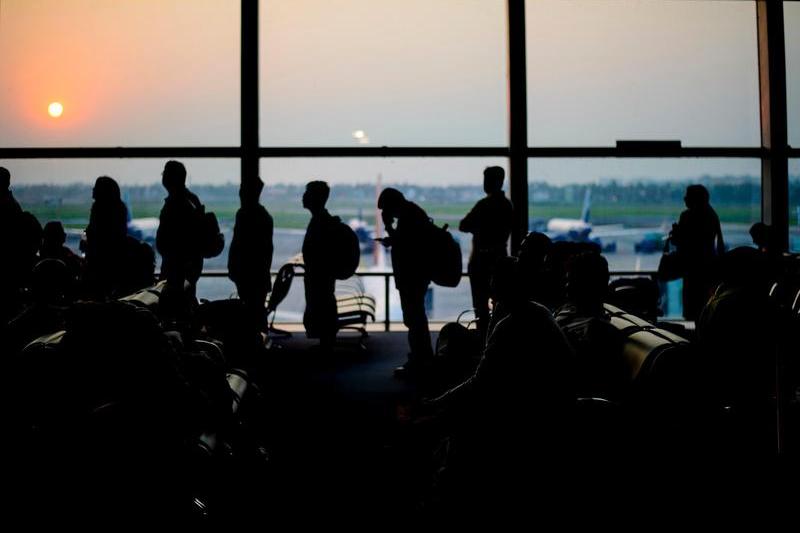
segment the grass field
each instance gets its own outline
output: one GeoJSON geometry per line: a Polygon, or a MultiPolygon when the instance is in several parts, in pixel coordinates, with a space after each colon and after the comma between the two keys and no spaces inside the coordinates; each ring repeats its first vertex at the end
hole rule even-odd
{"type": "MultiPolygon", "coordinates": [[[[598,204],[592,206],[592,220],[598,223],[623,223],[627,225],[634,225],[639,221],[643,224],[651,224],[655,220],[676,220],[683,206],[642,204],[598,204]]],[[[76,204],[57,206],[41,204],[24,206],[30,211],[43,223],[52,220],[62,220],[67,227],[84,227],[88,221],[91,204],[80,205],[76,204]]],[[[268,204],[267,207],[273,216],[276,227],[300,229],[305,228],[309,217],[307,212],[298,206],[294,207],[283,205],[277,206],[268,204]]],[[[424,205],[429,215],[438,222],[447,222],[451,224],[465,215],[473,205],[464,203],[450,203],[452,204],[424,205]]],[[[580,209],[570,205],[536,204],[529,207],[529,215],[531,219],[547,219],[555,217],[576,218],[580,215],[580,209]]],[[[750,205],[716,206],[717,213],[723,223],[753,223],[755,214],[750,205]]],[[[334,203],[330,207],[331,213],[340,214],[343,219],[354,217],[360,208],[366,221],[370,224],[374,223],[375,211],[372,205],[357,205],[350,203],[334,203]]],[[[209,202],[206,206],[208,210],[216,213],[221,222],[232,223],[239,205],[231,202],[217,203],[209,202]]],[[[135,218],[158,217],[162,203],[148,203],[132,205],[135,218]]]]}

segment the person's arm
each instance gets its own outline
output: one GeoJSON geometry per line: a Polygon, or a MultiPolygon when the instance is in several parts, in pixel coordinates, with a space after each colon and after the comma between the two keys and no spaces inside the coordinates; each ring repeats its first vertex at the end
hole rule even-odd
{"type": "Polygon", "coordinates": [[[473,233],[476,229],[478,216],[479,202],[474,206],[464,218],[460,221],[459,228],[461,232],[469,233],[473,233]]]}
{"type": "Polygon", "coordinates": [[[718,255],[723,255],[725,252],[725,246],[720,221],[717,215],[715,213],[716,233],[716,243],[717,247],[716,250],[718,255]]]}

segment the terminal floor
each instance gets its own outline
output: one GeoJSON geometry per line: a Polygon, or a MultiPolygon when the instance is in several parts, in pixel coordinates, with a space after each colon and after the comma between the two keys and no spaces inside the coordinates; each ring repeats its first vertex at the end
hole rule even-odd
{"type": "Polygon", "coordinates": [[[418,500],[419,482],[426,468],[403,443],[413,429],[398,421],[398,415],[409,402],[422,394],[412,384],[394,377],[392,370],[405,361],[407,352],[407,334],[399,332],[371,334],[365,343],[366,349],[359,349],[354,339],[344,339],[332,355],[323,356],[312,349],[314,342],[297,333],[292,338],[277,341],[279,346],[265,363],[260,381],[268,410],[265,422],[269,452],[269,461],[263,488],[252,493],[265,495],[263,501],[250,502],[258,513],[302,520],[328,519],[338,523],[350,523],[366,517],[365,510],[388,516],[406,510],[418,500]]]}

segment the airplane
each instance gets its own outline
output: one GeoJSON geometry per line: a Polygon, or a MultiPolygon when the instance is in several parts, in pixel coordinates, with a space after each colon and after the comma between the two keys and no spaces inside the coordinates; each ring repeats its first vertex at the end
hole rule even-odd
{"type": "Polygon", "coordinates": [[[666,238],[666,235],[662,232],[651,232],[644,234],[641,240],[637,241],[634,245],[634,251],[638,254],[644,254],[659,253],[663,251],[666,238]]]}
{"type": "Polygon", "coordinates": [[[127,231],[128,235],[155,247],[156,234],[159,224],[159,218],[155,217],[132,218],[132,209],[129,200],[126,193],[124,201],[127,213],[127,231]]]}
{"type": "Polygon", "coordinates": [[[617,249],[616,241],[604,242],[597,236],[592,234],[594,227],[590,221],[591,201],[591,188],[587,188],[584,199],[581,215],[579,219],[557,218],[553,218],[547,221],[544,225],[544,233],[554,242],[585,242],[597,244],[603,253],[614,253],[617,249]]]}
{"type": "Polygon", "coordinates": [[[374,239],[376,235],[374,226],[368,224],[364,219],[360,208],[357,217],[350,219],[347,223],[350,228],[355,232],[358,238],[360,249],[362,254],[372,254],[375,242],[374,239]]]}

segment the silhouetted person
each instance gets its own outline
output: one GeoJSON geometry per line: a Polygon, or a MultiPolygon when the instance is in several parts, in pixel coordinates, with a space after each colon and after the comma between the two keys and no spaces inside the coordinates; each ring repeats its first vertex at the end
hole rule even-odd
{"type": "Polygon", "coordinates": [[[22,210],[19,204],[14,197],[10,189],[10,182],[11,176],[9,171],[4,167],[0,167],[0,217],[4,222],[10,217],[20,214],[22,210]]]}
{"type": "Polygon", "coordinates": [[[673,225],[671,238],[681,258],[684,271],[683,282],[683,315],[688,320],[695,320],[708,299],[714,284],[714,264],[716,259],[724,253],[725,248],[719,218],[710,204],[709,191],[702,185],[689,185],[684,198],[687,209],[681,213],[678,223],[673,225]]]}
{"type": "Polygon", "coordinates": [[[302,249],[305,271],[304,281],[306,301],[306,309],[304,315],[304,325],[309,338],[320,338],[320,348],[331,349],[336,338],[338,314],[335,293],[335,276],[332,259],[338,251],[334,248],[332,238],[335,227],[340,221],[338,217],[333,217],[325,208],[330,192],[328,185],[325,181],[313,181],[308,183],[302,199],[303,207],[309,210],[311,214],[302,249]]]}
{"type": "Polygon", "coordinates": [[[482,358],[473,377],[424,406],[439,412],[450,425],[452,432],[446,460],[438,480],[438,490],[445,505],[454,505],[465,510],[473,509],[472,504],[504,504],[503,500],[521,488],[511,481],[519,475],[525,478],[536,472],[530,479],[538,483],[547,483],[539,476],[552,468],[551,474],[560,476],[563,472],[554,462],[553,453],[562,448],[564,432],[557,429],[566,422],[567,414],[575,399],[572,377],[573,354],[567,340],[546,308],[528,300],[519,287],[525,283],[516,258],[507,257],[499,259],[492,283],[492,297],[505,314],[490,333],[482,358]],[[492,487],[491,495],[479,487],[492,487]]]}
{"type": "Polygon", "coordinates": [[[86,279],[89,290],[93,297],[102,298],[113,296],[118,288],[127,232],[127,209],[121,198],[120,188],[116,181],[107,176],[100,176],[96,181],[93,190],[93,204],[91,210],[89,223],[86,229],[85,253],[86,261],[86,279]]]}
{"type": "Polygon", "coordinates": [[[485,337],[489,311],[488,307],[490,279],[496,262],[500,258],[508,255],[507,243],[510,236],[513,220],[512,205],[505,195],[502,188],[505,175],[504,168],[492,165],[484,170],[484,190],[487,196],[480,200],[460,223],[459,231],[473,234],[472,250],[468,266],[473,306],[475,310],[479,329],[485,337]]]}
{"type": "Polygon", "coordinates": [[[62,260],[53,258],[46,258],[39,261],[32,270],[30,289],[30,302],[23,311],[10,321],[1,336],[4,350],[9,356],[17,353],[29,343],[40,336],[64,329],[64,316],[70,293],[74,288],[75,280],[71,278],[71,272],[62,260]]]}
{"type": "Polygon", "coordinates": [[[609,274],[608,262],[601,254],[590,252],[583,252],[572,257],[568,262],[566,288],[567,303],[561,306],[555,313],[555,320],[564,332],[576,354],[578,384],[580,396],[619,399],[626,382],[626,370],[622,356],[624,338],[612,324],[604,308],[604,303],[608,294],[609,274]]]}
{"type": "Polygon", "coordinates": [[[162,175],[162,183],[168,194],[160,214],[156,240],[156,246],[162,257],[161,277],[167,281],[166,309],[173,305],[180,307],[194,299],[197,282],[203,269],[202,240],[202,219],[204,209],[198,197],[186,188],[186,170],[183,164],[177,161],[171,160],[166,163],[162,175]]]}
{"type": "Polygon", "coordinates": [[[5,167],[0,167],[0,227],[11,230],[5,246],[4,255],[0,263],[0,318],[4,321],[12,316],[18,311],[19,289],[23,284],[27,261],[24,256],[24,247],[25,236],[21,234],[22,209],[14,197],[10,189],[10,173],[5,167]]]}
{"type": "Polygon", "coordinates": [[[547,235],[539,232],[530,232],[523,240],[518,251],[519,267],[526,284],[525,288],[529,299],[536,302],[549,307],[548,286],[548,278],[546,268],[546,260],[553,243],[547,235]]]}
{"type": "Polygon", "coordinates": [[[392,247],[392,264],[396,287],[399,291],[404,324],[408,329],[408,336],[410,351],[407,362],[394,371],[399,375],[417,372],[430,363],[433,354],[427,316],[425,309],[425,296],[430,283],[430,269],[427,263],[431,259],[422,251],[426,246],[425,240],[430,231],[431,222],[425,211],[416,204],[407,200],[401,192],[393,188],[385,188],[378,197],[378,208],[382,210],[382,219],[388,236],[381,243],[386,247],[392,247]]]}
{"type": "Polygon", "coordinates": [[[266,209],[258,201],[264,185],[259,177],[252,181],[243,181],[240,190],[241,208],[237,211],[228,260],[229,277],[236,285],[239,297],[249,310],[255,327],[261,330],[266,328],[264,309],[266,298],[271,289],[271,269],[273,254],[273,219],[266,209]]]}
{"type": "Polygon", "coordinates": [[[69,280],[68,295],[72,295],[76,285],[82,275],[84,260],[72,251],[69,247],[65,246],[66,238],[66,234],[60,221],[51,221],[45,224],[43,231],[42,245],[39,254],[41,259],[54,259],[62,261],[64,263],[69,280]]]}
{"type": "Polygon", "coordinates": [[[120,290],[120,294],[124,295],[128,295],[147,287],[152,286],[155,282],[155,253],[151,245],[132,236],[128,235],[126,239],[124,263],[121,273],[120,290]]]}
{"type": "Polygon", "coordinates": [[[774,307],[768,296],[769,280],[768,264],[764,255],[749,247],[738,247],[724,254],[719,263],[720,284],[697,320],[696,335],[699,348],[697,352],[708,364],[708,378],[716,401],[723,405],[731,405],[749,409],[757,405],[766,406],[774,392],[776,355],[779,321],[774,307]]]}

